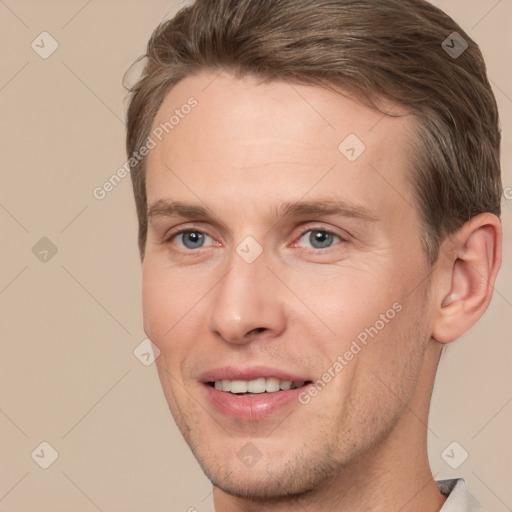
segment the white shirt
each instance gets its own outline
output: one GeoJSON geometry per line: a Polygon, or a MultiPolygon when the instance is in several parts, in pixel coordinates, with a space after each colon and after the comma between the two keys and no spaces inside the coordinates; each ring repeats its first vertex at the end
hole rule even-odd
{"type": "Polygon", "coordinates": [[[460,478],[458,479],[440,480],[436,482],[437,486],[441,493],[448,496],[447,500],[439,512],[485,512],[481,505],[476,500],[468,491],[464,480],[460,478]]]}

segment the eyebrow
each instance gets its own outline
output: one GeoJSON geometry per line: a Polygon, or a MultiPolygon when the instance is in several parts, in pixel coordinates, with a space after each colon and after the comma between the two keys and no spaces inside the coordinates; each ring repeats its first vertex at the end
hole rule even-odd
{"type": "MultiPolygon", "coordinates": [[[[276,206],[273,210],[274,217],[278,219],[288,216],[296,217],[308,215],[336,215],[368,221],[377,221],[378,217],[371,210],[364,206],[337,199],[324,199],[326,200],[287,202],[283,202],[276,206]]],[[[209,208],[189,203],[185,203],[180,201],[158,200],[149,206],[147,213],[148,223],[160,218],[174,217],[177,216],[187,218],[210,218],[217,217],[209,208]]]]}
{"type": "Polygon", "coordinates": [[[369,209],[365,206],[337,199],[327,199],[319,201],[309,201],[287,202],[279,204],[275,210],[275,217],[280,218],[287,216],[318,215],[336,215],[368,221],[377,221],[378,217],[369,209]]]}
{"type": "Polygon", "coordinates": [[[178,216],[188,218],[206,218],[214,216],[208,208],[197,205],[177,201],[159,200],[150,205],[147,211],[147,216],[148,222],[164,217],[173,217],[178,216]]]}

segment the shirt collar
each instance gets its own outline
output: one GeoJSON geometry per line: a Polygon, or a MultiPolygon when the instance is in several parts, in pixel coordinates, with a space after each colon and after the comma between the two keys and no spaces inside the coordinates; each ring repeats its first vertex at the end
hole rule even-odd
{"type": "Polygon", "coordinates": [[[460,478],[456,479],[440,480],[436,482],[437,486],[441,493],[448,496],[448,497],[440,512],[486,512],[476,500],[468,491],[464,479],[460,478]]]}

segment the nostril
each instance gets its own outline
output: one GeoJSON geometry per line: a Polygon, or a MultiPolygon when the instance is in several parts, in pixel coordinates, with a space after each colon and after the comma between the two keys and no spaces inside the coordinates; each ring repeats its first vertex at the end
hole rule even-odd
{"type": "Polygon", "coordinates": [[[261,328],[257,328],[253,329],[246,334],[248,335],[255,334],[263,332],[267,329],[263,327],[259,327],[261,328]]]}

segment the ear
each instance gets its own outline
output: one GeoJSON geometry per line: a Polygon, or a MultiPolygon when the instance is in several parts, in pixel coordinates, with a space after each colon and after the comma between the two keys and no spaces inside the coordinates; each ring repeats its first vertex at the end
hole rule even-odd
{"type": "Polygon", "coordinates": [[[483,213],[472,218],[458,231],[443,242],[437,264],[438,280],[438,289],[435,299],[432,337],[440,343],[448,343],[457,339],[469,329],[483,314],[491,301],[496,277],[501,264],[502,230],[500,220],[492,213],[483,213]]]}

